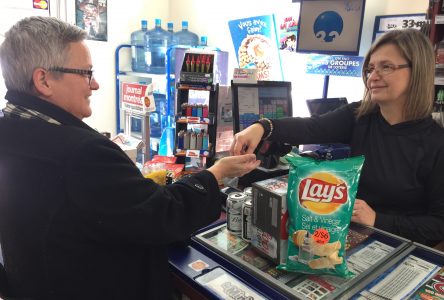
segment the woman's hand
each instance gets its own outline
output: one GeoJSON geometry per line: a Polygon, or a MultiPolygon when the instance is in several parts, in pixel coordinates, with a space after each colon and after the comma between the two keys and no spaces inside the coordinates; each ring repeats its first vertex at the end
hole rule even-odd
{"type": "Polygon", "coordinates": [[[249,154],[253,153],[256,148],[261,140],[264,133],[264,129],[261,124],[255,123],[235,135],[230,150],[230,154],[233,155],[249,154]]]}
{"type": "Polygon", "coordinates": [[[352,216],[351,221],[362,224],[372,226],[374,226],[376,217],[376,213],[365,201],[360,199],[356,199],[355,202],[353,209],[353,213],[352,216]]]}
{"type": "Polygon", "coordinates": [[[209,171],[215,176],[218,181],[219,181],[226,177],[240,177],[248,173],[259,166],[261,162],[260,160],[256,160],[255,154],[244,154],[246,155],[233,156],[225,157],[217,161],[214,165],[207,169],[209,171]]]}

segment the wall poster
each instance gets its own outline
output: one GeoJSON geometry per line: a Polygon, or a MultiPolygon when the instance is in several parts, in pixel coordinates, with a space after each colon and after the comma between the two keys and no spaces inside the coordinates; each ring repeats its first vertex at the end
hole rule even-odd
{"type": "Polygon", "coordinates": [[[93,40],[103,41],[107,41],[107,0],[76,0],[76,25],[81,28],[85,30],[88,34],[88,39],[93,40]]]}
{"type": "Polygon", "coordinates": [[[274,15],[266,15],[234,20],[230,20],[228,23],[239,66],[241,68],[255,68],[258,70],[257,75],[257,80],[274,80],[279,81],[283,78],[276,32],[274,15]]]}

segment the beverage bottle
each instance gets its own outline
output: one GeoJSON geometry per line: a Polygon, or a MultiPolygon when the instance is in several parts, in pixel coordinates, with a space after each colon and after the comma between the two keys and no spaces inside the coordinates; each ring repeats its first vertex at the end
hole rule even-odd
{"type": "Polygon", "coordinates": [[[158,74],[162,74],[166,73],[166,49],[170,46],[171,40],[171,34],[167,31],[161,28],[161,19],[155,19],[155,25],[154,29],[150,30],[145,33],[145,53],[146,71],[149,73],[158,74]]]}
{"type": "Polygon", "coordinates": [[[199,45],[199,39],[198,35],[188,30],[188,21],[182,21],[182,30],[177,32],[173,34],[173,44],[180,46],[195,47],[199,45]]]}
{"type": "Polygon", "coordinates": [[[145,72],[145,53],[144,38],[147,31],[147,21],[142,19],[141,24],[141,30],[134,31],[131,35],[131,43],[132,65],[132,70],[136,72],[145,72]]]}

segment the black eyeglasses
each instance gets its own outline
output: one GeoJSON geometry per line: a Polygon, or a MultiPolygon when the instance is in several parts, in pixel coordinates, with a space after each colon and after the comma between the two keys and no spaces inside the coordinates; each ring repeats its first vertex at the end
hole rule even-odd
{"type": "Polygon", "coordinates": [[[369,66],[363,70],[364,76],[367,80],[373,72],[375,69],[377,73],[382,76],[390,74],[399,69],[406,68],[410,68],[412,64],[408,63],[406,64],[395,65],[391,64],[385,64],[377,66],[369,66]]]}
{"type": "Polygon", "coordinates": [[[55,68],[50,68],[49,71],[55,72],[68,73],[73,74],[86,75],[86,76],[88,79],[89,85],[91,85],[91,81],[94,77],[93,76],[93,70],[79,69],[68,68],[60,67],[53,67],[55,68]]]}

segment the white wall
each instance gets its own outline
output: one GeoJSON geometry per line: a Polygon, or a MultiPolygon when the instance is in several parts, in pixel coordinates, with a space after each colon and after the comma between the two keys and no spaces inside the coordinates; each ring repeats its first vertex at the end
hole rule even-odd
{"type": "MultiPolygon", "coordinates": [[[[176,25],[184,18],[188,19],[190,30],[200,35],[207,35],[209,46],[217,46],[223,50],[230,52],[230,63],[229,70],[233,69],[237,64],[228,27],[229,20],[274,13],[279,14],[291,14],[288,9],[297,9],[291,0],[171,0],[171,6],[170,16],[176,25]]],[[[286,80],[292,81],[293,93],[293,106],[294,114],[303,116],[308,114],[305,103],[305,99],[322,97],[323,76],[305,74],[304,55],[292,53],[283,59],[285,63],[283,67],[286,80]]],[[[360,51],[360,55],[364,56],[371,44],[375,16],[380,15],[418,13],[425,13],[428,6],[428,0],[416,0],[412,1],[398,0],[366,0],[366,4],[360,51]]],[[[335,97],[346,96],[349,101],[357,101],[361,99],[363,92],[363,84],[361,78],[330,76],[329,90],[328,97],[335,97]]]]}
{"type": "MultiPolygon", "coordinates": [[[[115,134],[115,76],[114,51],[118,45],[129,42],[131,32],[140,28],[140,20],[144,18],[149,21],[149,27],[152,27],[154,18],[161,17],[164,23],[174,21],[176,31],[180,28],[181,21],[185,19],[189,21],[189,29],[199,35],[207,35],[209,46],[217,46],[223,50],[230,52],[230,71],[237,65],[228,25],[228,20],[273,13],[286,13],[292,0],[164,0],[160,1],[150,0],[126,0],[122,2],[108,0],[108,42],[88,41],[92,55],[96,77],[100,85],[100,89],[91,96],[93,115],[85,121],[91,126],[101,131],[109,131],[115,134]]],[[[416,0],[412,1],[398,0],[367,0],[362,37],[360,55],[364,55],[370,46],[374,20],[375,15],[415,13],[424,13],[427,7],[429,0],[416,0]]],[[[302,115],[306,114],[304,99],[320,97],[322,93],[323,76],[304,74],[303,60],[295,58],[294,63],[288,63],[284,68],[288,70],[285,79],[293,82],[295,114],[302,115]]],[[[340,96],[346,96],[352,101],[359,100],[362,94],[363,86],[360,78],[347,78],[330,76],[329,97],[340,96]]],[[[68,22],[73,20],[73,7],[68,7],[68,22]]],[[[0,20],[10,13],[2,8],[0,15],[0,20]]],[[[0,84],[0,98],[3,98],[4,90],[0,84]]],[[[73,6],[74,0],[66,0],[73,6]]],[[[25,0],[19,0],[14,3],[25,2],[25,0]]],[[[12,0],[9,5],[14,5],[12,0]]],[[[294,54],[295,57],[302,54],[294,54]]]]}
{"type": "MultiPolygon", "coordinates": [[[[154,18],[160,18],[166,21],[169,17],[169,1],[143,0],[126,0],[121,2],[117,1],[108,0],[108,42],[88,41],[88,45],[91,52],[96,78],[100,85],[100,89],[92,94],[91,101],[91,106],[94,114],[91,117],[83,120],[92,127],[102,131],[107,131],[115,134],[116,121],[115,104],[116,100],[115,91],[115,50],[119,44],[130,44],[130,36],[131,32],[140,29],[140,21],[144,19],[148,20],[149,27],[154,27],[154,18]]],[[[130,67],[130,52],[122,50],[123,58],[125,58],[125,53],[128,53],[126,63],[130,67]]]]}
{"type": "MultiPolygon", "coordinates": [[[[50,11],[44,10],[36,10],[28,7],[33,6],[29,1],[23,0],[17,0],[13,2],[15,3],[10,2],[6,3],[2,3],[2,7],[0,13],[0,42],[1,44],[4,38],[4,33],[20,18],[37,15],[40,16],[48,16],[50,11]]],[[[6,105],[6,102],[3,97],[6,91],[0,67],[0,109],[6,105]]]]}
{"type": "MultiPolygon", "coordinates": [[[[116,125],[115,108],[115,58],[114,54],[117,46],[124,43],[129,43],[131,32],[140,29],[140,19],[148,19],[150,27],[154,25],[154,18],[160,18],[166,20],[169,18],[169,1],[143,0],[126,0],[122,2],[116,1],[108,0],[108,42],[90,41],[86,41],[89,47],[91,52],[96,78],[100,85],[100,89],[92,94],[91,101],[91,106],[93,111],[93,115],[84,121],[92,127],[102,131],[108,131],[114,134],[116,125]]],[[[32,1],[26,0],[17,0],[13,1],[9,1],[7,6],[2,6],[0,13],[0,34],[2,34],[17,21],[27,16],[34,15],[48,15],[47,11],[41,11],[30,8],[32,1]]],[[[75,0],[66,0],[67,6],[66,20],[75,25],[75,0]]],[[[0,76],[0,109],[5,105],[3,98],[6,91],[2,77],[0,76]]],[[[4,37],[0,35],[0,44],[4,37]]],[[[60,17],[64,19],[65,13],[60,17]]],[[[51,0],[51,4],[57,1],[51,0]]]]}

